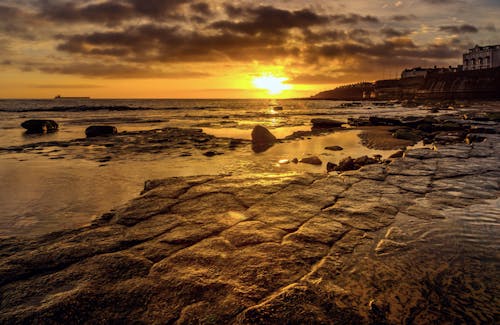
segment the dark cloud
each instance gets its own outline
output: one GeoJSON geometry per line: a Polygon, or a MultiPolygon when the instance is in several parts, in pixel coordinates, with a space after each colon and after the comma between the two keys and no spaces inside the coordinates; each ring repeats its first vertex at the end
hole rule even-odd
{"type": "Polygon", "coordinates": [[[20,38],[26,40],[35,40],[37,35],[33,30],[33,24],[32,17],[19,8],[5,5],[0,5],[0,32],[11,37],[15,37],[20,38]]]}
{"type": "MultiPolygon", "coordinates": [[[[116,25],[133,18],[148,17],[160,20],[175,18],[180,18],[180,14],[176,11],[181,5],[189,3],[191,0],[150,0],[146,1],[140,0],[110,0],[102,2],[88,4],[85,2],[71,1],[63,2],[48,0],[44,0],[40,2],[40,16],[53,21],[63,21],[69,23],[85,22],[110,25],[111,26],[116,25]]],[[[194,7],[197,9],[203,8],[203,4],[198,4],[202,7],[194,7]]]]}
{"type": "Polygon", "coordinates": [[[400,37],[409,35],[412,32],[409,30],[398,30],[393,28],[387,27],[382,29],[381,28],[380,32],[387,37],[400,37]]]}
{"type": "Polygon", "coordinates": [[[478,28],[472,25],[467,24],[459,25],[457,25],[440,26],[438,30],[453,34],[477,33],[480,32],[478,28]]]}
{"type": "Polygon", "coordinates": [[[208,3],[204,2],[200,2],[198,3],[194,3],[190,5],[191,10],[195,13],[200,14],[206,16],[213,14],[211,7],[208,3]]]}
{"type": "Polygon", "coordinates": [[[63,42],[58,46],[58,50],[92,56],[110,56],[137,62],[203,62],[231,60],[269,60],[278,57],[295,54],[297,49],[283,47],[285,40],[277,35],[262,35],[258,37],[251,37],[231,33],[203,34],[196,32],[187,32],[175,27],[170,27],[148,24],[135,27],[129,27],[119,32],[99,32],[65,37],[63,42]]]}
{"type": "Polygon", "coordinates": [[[341,24],[350,24],[352,25],[362,23],[376,24],[380,23],[380,20],[376,17],[368,15],[364,16],[357,14],[351,14],[347,15],[343,14],[338,14],[340,15],[335,15],[331,16],[331,19],[335,22],[341,24]]]}
{"type": "Polygon", "coordinates": [[[218,21],[212,24],[211,27],[216,29],[246,34],[253,35],[260,33],[276,33],[293,28],[306,28],[317,25],[322,25],[326,24],[330,21],[329,17],[320,15],[308,9],[304,9],[295,11],[282,10],[271,6],[260,6],[256,8],[248,8],[237,10],[231,6],[226,6],[226,10],[234,16],[246,17],[240,21],[235,21],[230,19],[218,21]]]}
{"type": "Polygon", "coordinates": [[[413,21],[417,19],[417,16],[411,14],[409,15],[395,15],[391,17],[391,20],[400,22],[407,21],[413,21]]]}

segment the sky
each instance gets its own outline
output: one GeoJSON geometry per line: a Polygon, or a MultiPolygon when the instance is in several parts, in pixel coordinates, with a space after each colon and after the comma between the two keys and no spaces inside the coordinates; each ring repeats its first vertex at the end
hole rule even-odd
{"type": "Polygon", "coordinates": [[[90,96],[94,98],[233,98],[304,97],[345,84],[398,77],[403,68],[460,65],[463,53],[476,44],[485,45],[500,44],[500,0],[348,0],[276,0],[272,1],[180,0],[0,0],[0,98],[51,98],[58,94],[65,96],[90,96]],[[277,91],[269,91],[260,81],[270,79],[285,84],[277,91]]]}

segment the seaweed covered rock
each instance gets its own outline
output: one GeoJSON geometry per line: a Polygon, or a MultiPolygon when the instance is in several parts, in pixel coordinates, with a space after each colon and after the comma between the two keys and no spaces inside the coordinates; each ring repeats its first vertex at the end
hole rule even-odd
{"type": "Polygon", "coordinates": [[[55,121],[51,120],[35,119],[31,119],[33,120],[27,120],[20,125],[28,131],[25,132],[30,133],[41,133],[54,132],[58,130],[58,125],[55,121]]]}
{"type": "Polygon", "coordinates": [[[89,137],[105,136],[109,136],[117,134],[117,128],[113,126],[101,125],[95,125],[93,126],[89,126],[85,131],[86,136],[89,137]]]}

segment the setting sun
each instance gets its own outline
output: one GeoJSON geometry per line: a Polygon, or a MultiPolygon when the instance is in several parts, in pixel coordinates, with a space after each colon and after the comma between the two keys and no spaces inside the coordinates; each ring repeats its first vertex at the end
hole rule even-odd
{"type": "Polygon", "coordinates": [[[270,95],[277,95],[286,90],[290,90],[292,86],[282,83],[288,80],[288,78],[280,77],[276,77],[272,75],[261,75],[263,76],[253,78],[252,82],[256,88],[263,89],[267,90],[270,95]]]}

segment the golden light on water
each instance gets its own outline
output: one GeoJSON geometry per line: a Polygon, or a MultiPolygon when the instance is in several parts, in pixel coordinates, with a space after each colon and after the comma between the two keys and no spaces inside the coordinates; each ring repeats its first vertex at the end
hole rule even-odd
{"type": "Polygon", "coordinates": [[[283,91],[291,89],[291,85],[283,84],[289,79],[284,77],[277,77],[271,74],[263,75],[253,78],[252,82],[255,88],[267,90],[269,95],[280,95],[283,91]]]}

